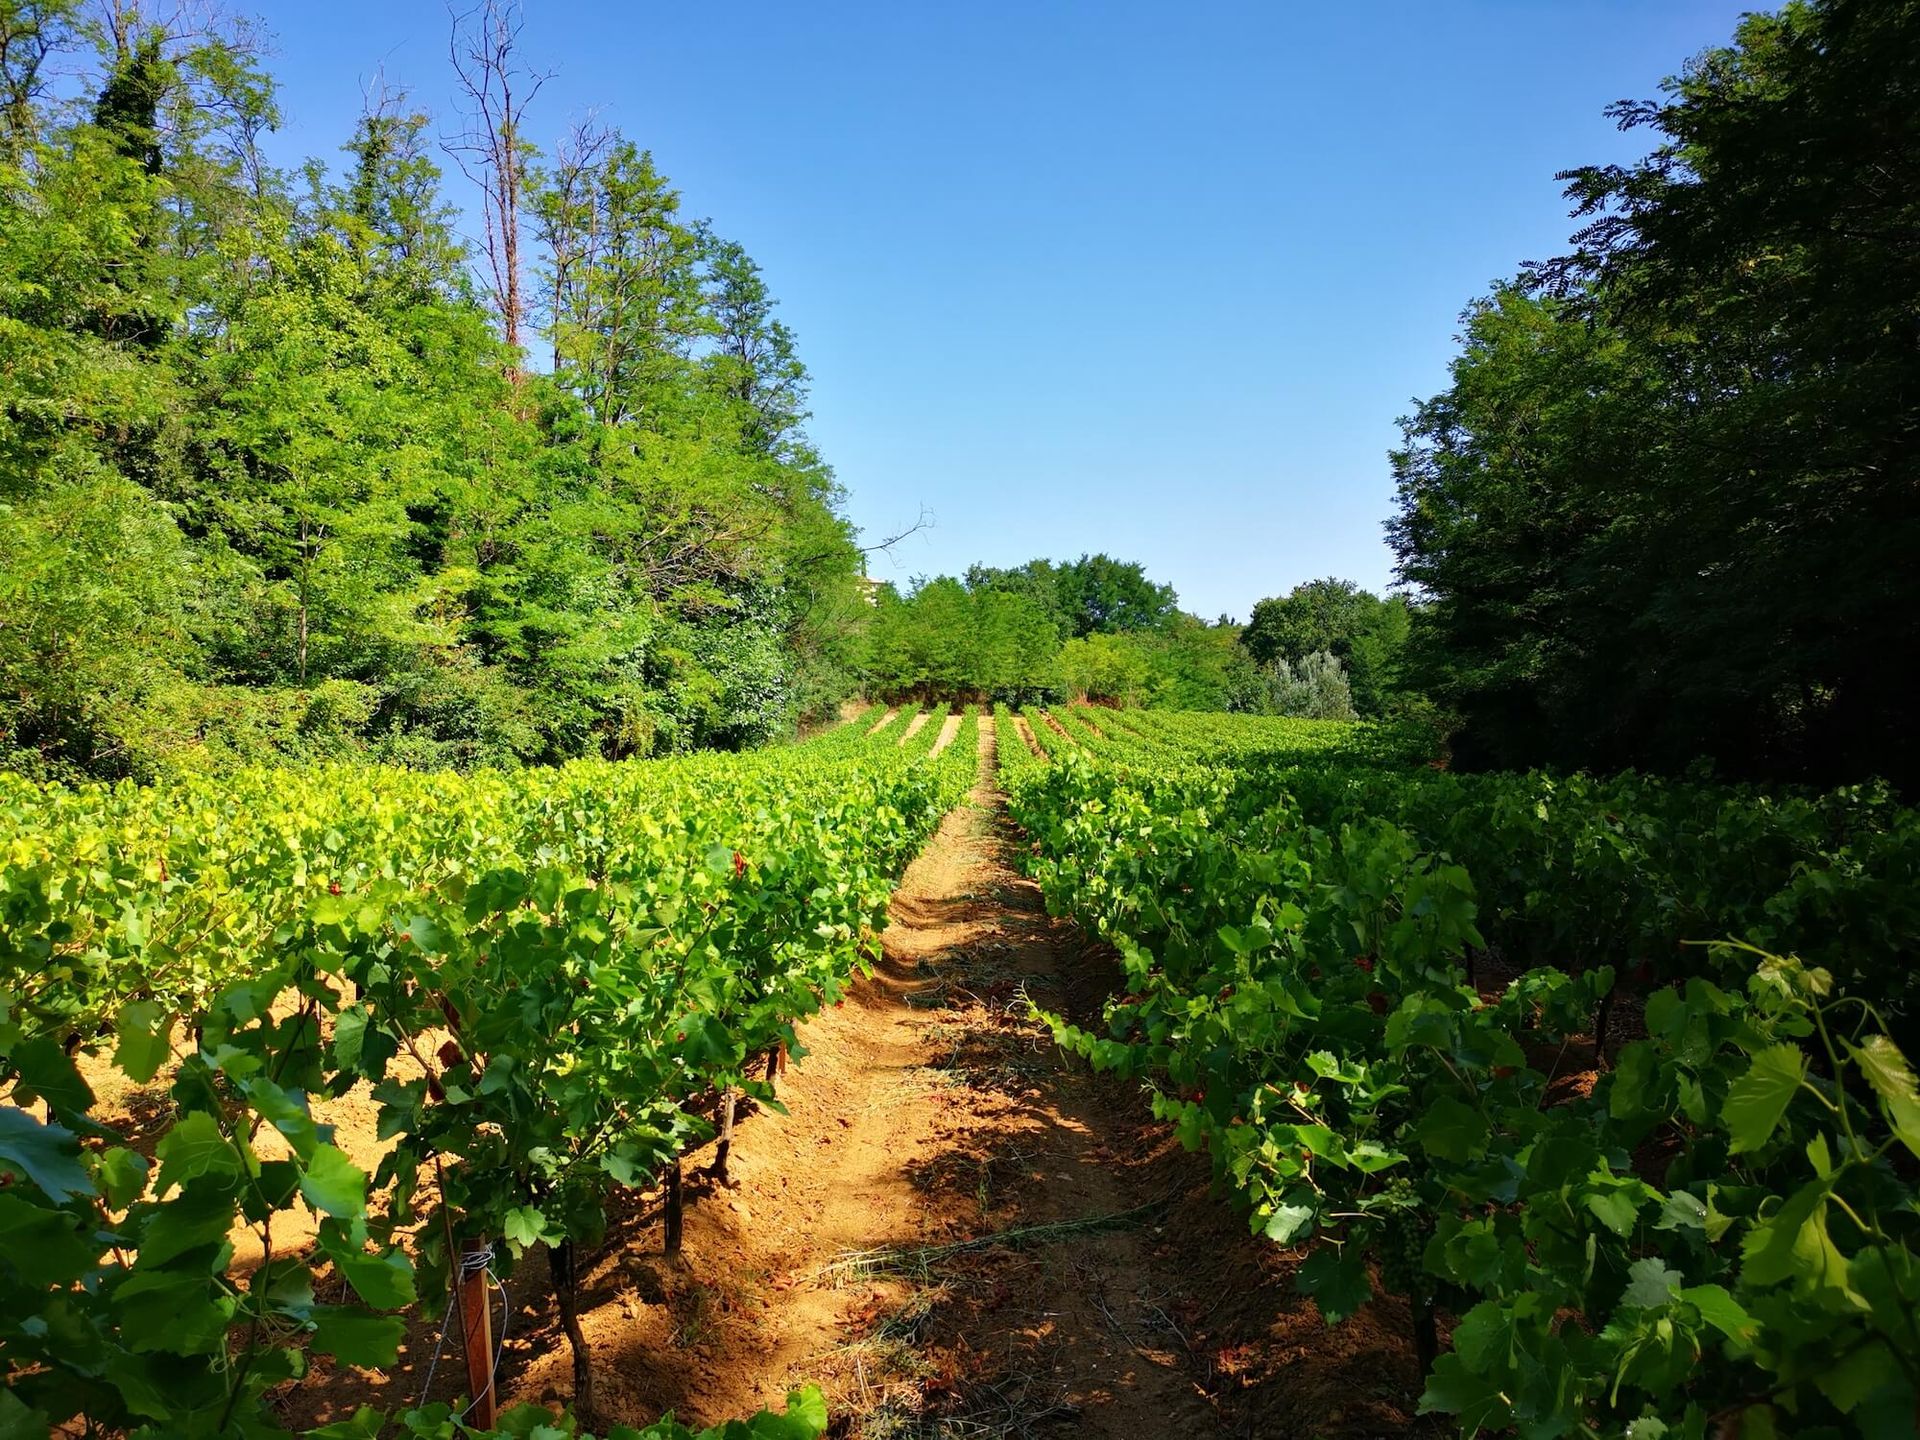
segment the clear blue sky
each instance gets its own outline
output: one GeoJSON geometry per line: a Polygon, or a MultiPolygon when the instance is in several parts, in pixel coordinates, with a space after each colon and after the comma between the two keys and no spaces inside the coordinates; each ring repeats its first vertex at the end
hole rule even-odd
{"type": "MultiPolygon", "coordinates": [[[[652,150],[693,213],[744,244],[765,269],[814,376],[812,433],[851,494],[851,516],[872,539],[931,511],[937,524],[871,566],[887,579],[1100,550],[1143,562],[1198,614],[1244,616],[1256,599],[1330,573],[1381,589],[1391,578],[1381,529],[1392,495],[1385,455],[1411,399],[1442,387],[1462,305],[1524,260],[1557,252],[1569,230],[1554,171],[1640,153],[1644,135],[1619,135],[1599,112],[1612,99],[1647,96],[1692,53],[1728,38],[1743,6],[1707,0],[1527,0],[1328,4],[981,0],[977,3],[562,3],[528,0],[527,59],[555,71],[534,112],[544,144],[590,110],[652,150]]],[[[288,119],[278,156],[335,155],[378,68],[438,115],[451,108],[441,0],[266,4],[288,119]]]]}

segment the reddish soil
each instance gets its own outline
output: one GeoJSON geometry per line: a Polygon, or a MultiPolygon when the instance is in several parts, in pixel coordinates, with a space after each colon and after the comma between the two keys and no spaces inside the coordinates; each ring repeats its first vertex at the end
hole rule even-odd
{"type": "MultiPolygon", "coordinates": [[[[683,1252],[664,1258],[658,1195],[636,1195],[598,1251],[581,1259],[582,1320],[598,1386],[593,1425],[644,1424],[668,1410],[702,1424],[745,1415],[808,1380],[826,1388],[836,1436],[1369,1436],[1410,1433],[1419,1386],[1402,1304],[1382,1299],[1336,1330],[1292,1290],[1293,1257],[1249,1235],[1211,1184],[1206,1160],[1180,1152],[1131,1084],[1095,1076],[1059,1051],[1028,1005],[1082,1019],[1094,1015],[1115,978],[1109,959],[1047,916],[1037,889],[1013,868],[1018,836],[992,786],[994,728],[984,720],[977,731],[983,779],[903,877],[873,976],[808,1026],[779,1092],[789,1112],[742,1115],[726,1187],[704,1174],[705,1154],[692,1157],[683,1252]]],[[[345,1418],[357,1404],[410,1405],[422,1391],[449,1401],[465,1386],[454,1345],[425,1384],[439,1329],[417,1320],[392,1372],[332,1371],[324,1360],[283,1402],[295,1427],[345,1418]]],[[[506,1275],[508,1325],[499,1374],[503,1401],[569,1402],[572,1372],[541,1254],[506,1275]]],[[[372,1108],[350,1096],[328,1114],[361,1164],[371,1160],[372,1108]]]]}

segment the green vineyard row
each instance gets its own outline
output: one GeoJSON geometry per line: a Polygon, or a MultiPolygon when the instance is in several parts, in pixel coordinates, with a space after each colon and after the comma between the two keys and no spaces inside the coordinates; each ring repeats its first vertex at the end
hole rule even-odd
{"type": "MultiPolygon", "coordinates": [[[[930,757],[937,723],[911,738],[854,723],[800,747],[734,755],[458,776],[362,766],[260,771],[158,787],[46,787],[0,777],[0,1364],[0,1435],[44,1434],[51,1425],[144,1435],[282,1434],[273,1399],[320,1354],[360,1367],[392,1365],[412,1307],[440,1308],[463,1252],[491,1244],[497,1270],[542,1241],[569,1320],[573,1248],[599,1241],[616,1190],[654,1185],[689,1146],[711,1136],[722,1095],[778,1106],[760,1057],[799,1051],[794,1024],[833,1001],[874,948],[894,879],[973,779],[971,744],[930,757]],[[383,1156],[369,1171],[349,1156],[326,1117],[328,1102],[356,1090],[376,1103],[383,1156]],[[88,1075],[135,1090],[166,1084],[156,1119],[129,1133],[97,1101],[88,1075]],[[235,1238],[245,1235],[255,1254],[236,1266],[235,1238]]],[[[326,1435],[455,1434],[454,1412],[432,1406],[391,1417],[367,1413],[326,1435]]],[[[724,1433],[809,1440],[825,1427],[816,1395],[799,1395],[785,1416],[761,1415],[724,1433]]],[[[553,1424],[544,1410],[503,1416],[509,1434],[553,1424]]]]}
{"type": "Polygon", "coordinates": [[[1524,1436],[1912,1435],[1920,1377],[1920,1219],[1914,1204],[1920,1097],[1896,1039],[1910,1025],[1920,822],[1877,791],[1802,796],[1627,778],[1444,775],[1396,764],[1387,735],[1317,722],[1071,710],[1030,724],[1052,764],[1002,740],[1003,779],[1049,905],[1116,949],[1127,986],[1088,1029],[1050,1015],[1058,1041],[1099,1068],[1140,1077],[1184,1144],[1204,1151],[1258,1233],[1300,1252],[1298,1283],[1336,1323],[1385,1290],[1407,1299],[1426,1378],[1422,1409],[1456,1416],[1463,1434],[1514,1429],[1524,1436]]]}

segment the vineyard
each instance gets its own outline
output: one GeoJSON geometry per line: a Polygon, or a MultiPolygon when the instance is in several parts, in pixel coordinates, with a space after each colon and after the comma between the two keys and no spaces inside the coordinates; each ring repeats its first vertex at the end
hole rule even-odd
{"type": "MultiPolygon", "coordinates": [[[[1907,1434],[1920,1375],[1920,1287],[1913,1194],[1920,1102],[1900,1041],[1911,1027],[1920,819],[1875,787],[1804,793],[1641,778],[1447,773],[1409,762],[1392,730],[1348,723],[1115,710],[1002,710],[983,721],[1023,863],[1054,912],[1102,947],[1113,993],[1096,1016],[1025,1002],[1066,1052],[1146,1089],[1154,1120],[1211,1164],[1214,1182],[1332,1326],[1386,1294],[1404,1301],[1430,1423],[1527,1435],[1907,1434]]],[[[495,1301],[531,1253],[572,1350],[572,1409],[596,1414],[577,1278],[629,1196],[657,1195],[669,1252],[680,1247],[684,1166],[697,1148],[724,1177],[742,1104],[776,1115],[807,1024],[870,964],[901,872],[976,781],[973,716],[884,713],[761,753],[448,776],[366,766],[246,771],[226,781],[68,788],[1,780],[0,961],[5,977],[0,1150],[5,1433],[286,1434],[290,1395],[350,1370],[389,1367],[423,1315],[434,1364],[474,1381],[461,1401],[359,1413],[310,1433],[349,1438],[552,1426],[547,1408],[494,1409],[495,1301]],[[336,1118],[357,1102],[377,1131],[350,1141],[336,1118]]],[[[828,1425],[821,1392],[807,1388],[725,1434],[810,1438],[828,1425]]],[[[691,1435],[668,1418],[644,1434],[691,1435]]]]}
{"type": "Polygon", "coordinates": [[[1030,865],[1055,909],[1116,950],[1125,982],[1093,1029],[1052,1017],[1057,1040],[1101,1069],[1139,1078],[1184,1145],[1202,1150],[1256,1234],[1300,1251],[1298,1284],[1336,1324],[1384,1289],[1407,1297],[1426,1385],[1420,1409],[1453,1416],[1463,1434],[1910,1434],[1920,1379],[1920,1287],[1913,1192],[1920,1114],[1912,1068],[1892,1036],[1911,1027],[1920,821],[1872,788],[1793,796],[1727,787],[1532,775],[1453,776],[1400,766],[1379,737],[1338,724],[1096,711],[1031,726],[1049,765],[1002,731],[1012,813],[1033,839],[1030,865]]]}
{"type": "MultiPolygon", "coordinates": [[[[754,754],[453,777],[365,767],[249,772],[219,783],[59,789],[8,780],[0,794],[0,931],[7,1100],[0,1114],[0,1321],[9,1387],[0,1397],[4,1432],[279,1433],[273,1397],[316,1365],[391,1365],[412,1307],[459,1315],[449,1366],[481,1335],[497,1280],[539,1242],[570,1336],[574,1255],[600,1240],[614,1191],[664,1185],[674,1246],[682,1152],[720,1131],[719,1170],[741,1097],[769,1106],[803,1018],[836,1000],[869,956],[894,878],[973,778],[969,747],[934,757],[935,729],[910,742],[848,726],[805,746],[754,754]],[[381,1159],[369,1170],[339,1145],[328,1109],[354,1091],[376,1104],[381,1159]],[[104,1116],[95,1091],[105,1080],[141,1102],[104,1116]]],[[[450,1433],[454,1412],[432,1405],[390,1418],[367,1413],[327,1434],[450,1433]]],[[[808,1437],[825,1427],[817,1394],[751,1422],[751,1435],[808,1437]]],[[[576,1404],[591,1409],[591,1370],[576,1356],[576,1404]]]]}

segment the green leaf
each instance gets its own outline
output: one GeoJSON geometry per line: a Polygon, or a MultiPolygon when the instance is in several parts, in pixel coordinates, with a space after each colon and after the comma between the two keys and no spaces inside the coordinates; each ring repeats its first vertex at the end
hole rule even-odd
{"type": "Polygon", "coordinates": [[[1755,1224],[1743,1239],[1742,1285],[1752,1289],[1794,1281],[1796,1288],[1847,1289],[1847,1263],[1831,1239],[1826,1224],[1827,1186],[1818,1180],[1803,1187],[1766,1218],[1755,1224]]]}
{"type": "Polygon", "coordinates": [[[1497,1383],[1469,1372],[1457,1352],[1438,1356],[1418,1405],[1419,1414],[1444,1413],[1459,1416],[1461,1434],[1471,1435],[1482,1429],[1504,1427],[1510,1416],[1510,1409],[1497,1383]]]}
{"type": "Polygon", "coordinates": [[[763,1411],[745,1424],[746,1432],[755,1440],[821,1440],[828,1428],[828,1413],[823,1395],[817,1387],[810,1385],[788,1394],[784,1414],[774,1414],[763,1411]]]}
{"type": "Polygon", "coordinates": [[[143,1193],[151,1167],[149,1161],[136,1151],[126,1147],[115,1147],[97,1153],[94,1157],[94,1173],[110,1209],[123,1210],[143,1193]]]}
{"type": "Polygon", "coordinates": [[[134,1274],[113,1289],[113,1303],[133,1351],[188,1355],[214,1354],[221,1349],[236,1309],[232,1297],[212,1295],[213,1278],[181,1272],[158,1271],[134,1274]]]}
{"type": "Polygon", "coordinates": [[[1501,1371],[1508,1365],[1513,1339],[1512,1317],[1500,1301],[1488,1300],[1474,1305],[1456,1326],[1453,1336],[1453,1348],[1467,1368],[1478,1375],[1501,1371]]]}
{"type": "Polygon", "coordinates": [[[1722,1109],[1722,1121],[1732,1138],[1731,1151],[1736,1154],[1756,1151],[1766,1144],[1805,1077],[1806,1058],[1799,1046],[1782,1043],[1756,1053],[1746,1073],[1732,1083],[1722,1109]]]}
{"type": "Polygon", "coordinates": [[[284,1137],[297,1157],[310,1163],[319,1142],[318,1129],[311,1117],[308,1100],[304,1092],[288,1091],[264,1076],[247,1081],[243,1088],[254,1109],[284,1137]]]}
{"type": "Polygon", "coordinates": [[[1284,1203],[1276,1205],[1262,1232],[1267,1238],[1281,1244],[1287,1244],[1311,1224],[1315,1212],[1312,1206],[1284,1203]]]}
{"type": "Polygon", "coordinates": [[[1443,1097],[1430,1105],[1415,1127],[1415,1137],[1424,1149],[1433,1156],[1456,1163],[1464,1163],[1485,1154],[1489,1133],[1487,1121],[1478,1111],[1451,1097],[1443,1097]]]}
{"type": "Polygon", "coordinates": [[[141,1232],[136,1268],[142,1270],[157,1269],[190,1252],[223,1244],[235,1221],[235,1187],[227,1177],[207,1177],[188,1183],[177,1196],[152,1208],[141,1232]]]}
{"type": "Polygon", "coordinates": [[[322,1143],[316,1146],[300,1182],[300,1193],[315,1210],[351,1220],[365,1213],[367,1174],[357,1167],[334,1145],[322,1143]]]}
{"type": "Polygon", "coordinates": [[[44,1099],[60,1118],[83,1116],[91,1109],[95,1097],[67,1052],[49,1037],[41,1036],[16,1043],[9,1058],[18,1075],[15,1096],[21,1100],[44,1099]]]}
{"type": "Polygon", "coordinates": [[[404,1322],[396,1317],[375,1315],[355,1308],[323,1306],[315,1308],[312,1314],[313,1334],[311,1348],[322,1353],[333,1355],[345,1364],[377,1368],[393,1365],[406,1330],[404,1322]]]}
{"type": "Polygon", "coordinates": [[[1887,1036],[1875,1034],[1858,1047],[1848,1043],[1847,1048],[1854,1061],[1884,1104],[1894,1133],[1911,1152],[1920,1156],[1920,1094],[1915,1075],[1901,1051],[1887,1036]]]}
{"type": "Polygon", "coordinates": [[[75,1217],[63,1211],[47,1209],[10,1194],[0,1193],[0,1268],[10,1264],[27,1286],[43,1290],[68,1286],[95,1268],[104,1247],[81,1237],[75,1217]]]}
{"type": "Polygon", "coordinates": [[[376,1309],[395,1310],[412,1304],[417,1299],[412,1268],[401,1252],[391,1251],[382,1256],[362,1255],[334,1255],[333,1262],[366,1305],[376,1309]]]}
{"type": "Polygon", "coordinates": [[[1623,1239],[1631,1236],[1637,1222],[1638,1208],[1643,1197],[1637,1184],[1630,1183],[1606,1188],[1591,1189],[1584,1197],[1585,1206],[1599,1221],[1615,1234],[1623,1239]]]}
{"type": "Polygon", "coordinates": [[[1679,1298],[1695,1307],[1706,1322],[1743,1348],[1750,1345],[1758,1332],[1758,1324],[1724,1287],[1716,1283],[1680,1289],[1677,1293],[1679,1298]]]}
{"type": "Polygon", "coordinates": [[[1655,1309],[1666,1305],[1679,1288],[1680,1274],[1669,1267],[1659,1257],[1647,1257],[1635,1262],[1629,1269],[1629,1281],[1621,1301],[1623,1306],[1642,1309],[1655,1309]]]}
{"type": "Polygon", "coordinates": [[[508,1211],[503,1221],[503,1233],[511,1244],[521,1249],[528,1247],[540,1240],[545,1231],[545,1219],[537,1207],[523,1206],[508,1211]]]}
{"type": "Polygon", "coordinates": [[[1316,1250],[1301,1266],[1296,1277],[1297,1288],[1315,1299],[1326,1323],[1336,1324],[1356,1312],[1373,1297],[1363,1251],[1358,1245],[1349,1244],[1342,1249],[1324,1246],[1316,1250]]]}
{"type": "Polygon", "coordinates": [[[1704,1201],[1687,1191],[1675,1191],[1668,1196],[1663,1204],[1662,1217],[1656,1224],[1655,1228],[1663,1230],[1694,1230],[1705,1231],[1708,1211],[1704,1201]]]}
{"type": "Polygon", "coordinates": [[[47,1412],[30,1409],[11,1389],[0,1390],[0,1440],[43,1440],[54,1432],[47,1412]]]}
{"type": "Polygon", "coordinates": [[[1901,1383],[1903,1376],[1899,1364],[1883,1342],[1876,1340],[1852,1351],[1833,1363],[1821,1367],[1815,1377],[1819,1389],[1842,1414],[1850,1413],[1866,1399],[1884,1389],[1901,1383]]]}
{"type": "Polygon", "coordinates": [[[156,1155],[161,1163],[155,1192],[163,1196],[171,1188],[203,1175],[239,1175],[241,1168],[240,1158],[212,1115],[203,1111],[193,1111],[182,1117],[156,1145],[156,1155]]]}
{"type": "Polygon", "coordinates": [[[137,1084],[148,1084],[171,1055],[173,1020],[157,1003],[150,1001],[134,1001],[123,1008],[116,1022],[118,1041],[114,1059],[117,1066],[137,1084]]]}
{"type": "Polygon", "coordinates": [[[17,1107],[0,1107],[0,1161],[17,1168],[55,1204],[64,1203],[70,1196],[95,1194],[93,1182],[81,1162],[78,1142],[72,1132],[58,1125],[44,1124],[17,1107]]]}

